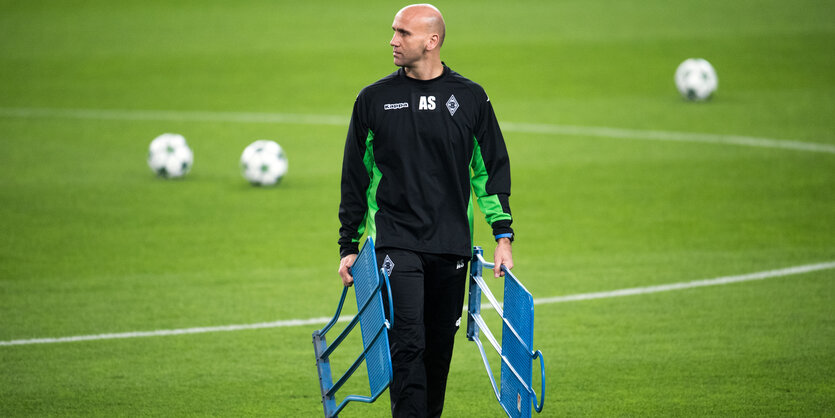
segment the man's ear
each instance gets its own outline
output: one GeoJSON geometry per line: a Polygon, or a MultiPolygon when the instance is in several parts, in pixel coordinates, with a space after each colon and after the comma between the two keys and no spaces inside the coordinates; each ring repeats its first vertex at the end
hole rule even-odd
{"type": "Polygon", "coordinates": [[[430,36],[425,45],[425,47],[426,51],[430,51],[435,49],[437,48],[440,41],[440,37],[438,34],[434,34],[430,36]]]}

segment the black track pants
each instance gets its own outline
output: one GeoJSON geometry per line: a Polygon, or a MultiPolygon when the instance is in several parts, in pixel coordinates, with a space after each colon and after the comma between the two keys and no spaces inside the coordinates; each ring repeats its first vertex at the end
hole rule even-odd
{"type": "Polygon", "coordinates": [[[393,380],[390,391],[392,413],[393,417],[436,417],[441,415],[448,372],[453,350],[454,336],[460,326],[468,265],[466,259],[460,256],[419,253],[399,249],[384,248],[376,250],[379,265],[389,270],[394,308],[393,328],[389,332],[393,371],[393,380]]]}

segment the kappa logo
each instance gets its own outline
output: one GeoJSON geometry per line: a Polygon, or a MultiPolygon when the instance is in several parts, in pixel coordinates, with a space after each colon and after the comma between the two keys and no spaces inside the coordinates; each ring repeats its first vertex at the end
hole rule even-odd
{"type": "Polygon", "coordinates": [[[456,111],[460,106],[456,99],[454,95],[451,95],[447,102],[446,101],[446,106],[452,117],[456,111]]]}
{"type": "Polygon", "coordinates": [[[400,103],[396,103],[384,104],[384,110],[386,111],[391,110],[395,110],[407,108],[409,107],[409,103],[407,102],[402,102],[400,103]]]}

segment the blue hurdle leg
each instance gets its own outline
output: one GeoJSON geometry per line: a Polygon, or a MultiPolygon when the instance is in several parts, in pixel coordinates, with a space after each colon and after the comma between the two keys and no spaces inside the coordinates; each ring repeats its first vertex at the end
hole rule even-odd
{"type": "Polygon", "coordinates": [[[324,336],[318,330],[313,333],[313,343],[316,356],[316,360],[323,405],[326,417],[332,417],[336,409],[335,396],[328,394],[333,385],[330,363],[328,357],[322,358],[321,355],[327,348],[327,343],[324,336]]]}

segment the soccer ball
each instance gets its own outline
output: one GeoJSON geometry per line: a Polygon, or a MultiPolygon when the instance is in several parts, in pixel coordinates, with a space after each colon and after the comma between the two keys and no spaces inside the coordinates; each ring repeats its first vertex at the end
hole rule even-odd
{"type": "Polygon", "coordinates": [[[245,148],[241,156],[241,168],[243,177],[248,181],[254,185],[261,186],[268,186],[276,184],[280,182],[288,170],[288,161],[282,147],[276,142],[269,140],[257,140],[245,148]]]}
{"type": "Polygon", "coordinates": [[[681,63],[677,69],[674,77],[676,86],[678,90],[684,98],[693,101],[703,101],[709,98],[717,88],[718,84],[718,79],[715,70],[709,62],[700,58],[690,58],[681,63]]]}
{"type": "Polygon", "coordinates": [[[153,140],[150,144],[148,158],[148,164],[152,171],[165,178],[178,178],[183,176],[189,172],[193,163],[193,153],[187,144],[185,139],[182,135],[170,133],[164,133],[153,140]]]}

